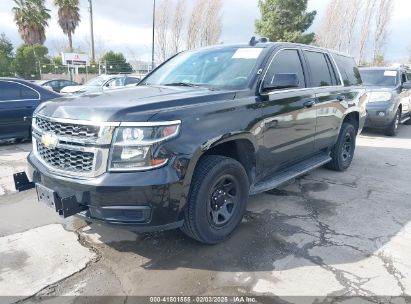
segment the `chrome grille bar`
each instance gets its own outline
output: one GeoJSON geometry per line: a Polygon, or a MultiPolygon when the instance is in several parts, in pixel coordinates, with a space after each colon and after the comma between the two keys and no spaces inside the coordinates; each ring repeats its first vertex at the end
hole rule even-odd
{"type": "Polygon", "coordinates": [[[68,177],[91,178],[99,176],[106,172],[110,145],[115,128],[119,124],[115,123],[99,123],[87,122],[76,120],[59,119],[36,115],[33,119],[32,131],[33,137],[33,150],[36,156],[50,171],[59,175],[68,177]],[[45,140],[49,135],[57,142],[52,145],[45,140]]]}

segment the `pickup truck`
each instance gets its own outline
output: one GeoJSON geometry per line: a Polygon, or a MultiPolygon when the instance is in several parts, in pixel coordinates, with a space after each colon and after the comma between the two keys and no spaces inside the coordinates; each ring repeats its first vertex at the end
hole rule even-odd
{"type": "Polygon", "coordinates": [[[205,244],[216,244],[228,238],[240,223],[245,212],[249,196],[270,190],[323,165],[338,171],[347,170],[353,160],[357,135],[362,130],[366,115],[367,96],[361,85],[361,78],[353,58],[343,54],[311,46],[252,39],[248,44],[214,46],[180,53],[166,61],[140,82],[136,87],[81,96],[60,98],[40,105],[35,112],[32,123],[33,137],[33,152],[28,156],[29,176],[15,176],[17,185],[26,186],[25,181],[36,187],[39,200],[53,208],[63,217],[78,214],[88,219],[142,232],[180,228],[189,236],[205,244]]]}

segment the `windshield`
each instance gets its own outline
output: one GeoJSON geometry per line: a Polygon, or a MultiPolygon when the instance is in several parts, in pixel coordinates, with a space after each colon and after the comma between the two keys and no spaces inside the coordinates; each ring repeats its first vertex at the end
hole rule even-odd
{"type": "Polygon", "coordinates": [[[395,87],[397,83],[397,80],[398,72],[394,70],[361,70],[360,72],[363,83],[366,86],[370,86],[391,87],[395,87]]]}
{"type": "Polygon", "coordinates": [[[188,51],[180,54],[168,61],[145,80],[141,85],[188,86],[203,86],[215,89],[242,89],[246,88],[255,67],[257,61],[263,49],[261,48],[225,48],[223,49],[211,49],[196,51],[188,51]]]}
{"type": "Polygon", "coordinates": [[[38,80],[34,82],[36,84],[41,86],[42,85],[48,82],[48,80],[38,80]]]}
{"type": "Polygon", "coordinates": [[[105,77],[100,76],[95,78],[94,78],[84,84],[86,86],[101,86],[106,82],[107,78],[105,77]]]}

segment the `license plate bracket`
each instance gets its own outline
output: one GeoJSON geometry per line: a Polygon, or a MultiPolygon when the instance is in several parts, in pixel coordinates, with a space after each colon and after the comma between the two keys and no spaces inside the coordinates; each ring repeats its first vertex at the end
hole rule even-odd
{"type": "Polygon", "coordinates": [[[36,188],[38,200],[40,203],[44,204],[48,207],[54,209],[61,217],[66,218],[74,215],[88,209],[87,207],[79,204],[75,196],[73,196],[62,198],[59,197],[56,192],[40,184],[36,184],[36,188]]]}
{"type": "Polygon", "coordinates": [[[36,184],[36,189],[38,200],[41,203],[52,209],[54,209],[57,213],[61,208],[61,202],[56,192],[39,184],[36,184]]]}

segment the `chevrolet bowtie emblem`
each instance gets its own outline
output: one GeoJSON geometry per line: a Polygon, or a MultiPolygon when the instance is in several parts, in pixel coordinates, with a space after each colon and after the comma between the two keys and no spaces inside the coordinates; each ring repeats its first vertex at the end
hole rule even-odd
{"type": "Polygon", "coordinates": [[[41,139],[41,143],[47,148],[56,148],[59,142],[58,137],[53,133],[46,133],[42,135],[41,139]]]}

